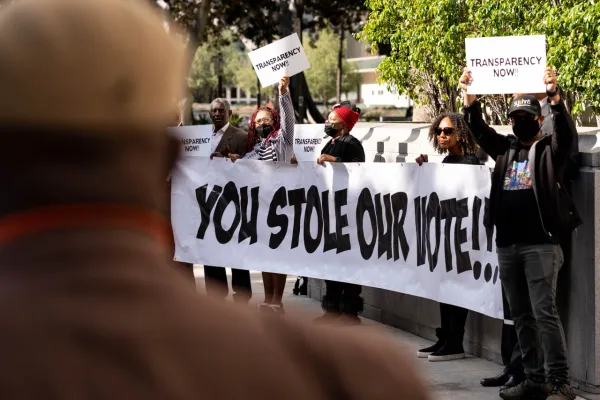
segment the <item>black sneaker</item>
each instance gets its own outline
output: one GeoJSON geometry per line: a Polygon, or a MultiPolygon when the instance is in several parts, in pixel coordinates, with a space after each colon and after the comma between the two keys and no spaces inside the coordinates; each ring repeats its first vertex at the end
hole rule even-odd
{"type": "Polygon", "coordinates": [[[575,400],[576,396],[573,392],[571,386],[567,384],[556,384],[555,382],[550,390],[550,393],[546,400],[575,400]]]}
{"type": "Polygon", "coordinates": [[[438,337],[438,341],[434,345],[421,349],[417,350],[417,358],[428,358],[429,355],[441,349],[444,345],[446,341],[444,331],[439,327],[436,331],[436,336],[438,337]]]}
{"type": "Polygon", "coordinates": [[[428,358],[430,362],[435,362],[450,361],[454,360],[463,359],[466,357],[462,343],[455,343],[447,340],[442,348],[430,354],[428,358]]]}
{"type": "Polygon", "coordinates": [[[530,380],[524,380],[521,384],[504,390],[501,390],[499,394],[502,399],[507,400],[528,400],[533,399],[538,400],[544,400],[549,395],[550,391],[549,385],[545,383],[537,383],[530,380]]]}

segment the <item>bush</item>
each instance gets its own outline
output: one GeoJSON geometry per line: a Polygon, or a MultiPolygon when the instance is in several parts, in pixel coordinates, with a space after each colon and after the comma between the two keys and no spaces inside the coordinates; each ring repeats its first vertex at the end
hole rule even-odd
{"type": "Polygon", "coordinates": [[[231,118],[230,119],[230,125],[239,129],[244,119],[237,114],[232,114],[231,118]]]}
{"type": "Polygon", "coordinates": [[[209,117],[205,116],[206,115],[201,115],[199,119],[193,121],[193,124],[196,125],[208,125],[212,124],[212,122],[209,117]]]}
{"type": "Polygon", "coordinates": [[[366,113],[364,116],[364,120],[367,122],[372,122],[379,121],[381,116],[382,116],[382,113],[376,112],[369,112],[371,113],[366,113]]]}

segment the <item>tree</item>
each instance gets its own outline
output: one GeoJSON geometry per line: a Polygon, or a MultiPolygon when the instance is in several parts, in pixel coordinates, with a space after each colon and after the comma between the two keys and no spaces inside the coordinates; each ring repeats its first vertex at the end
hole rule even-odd
{"type": "MultiPolygon", "coordinates": [[[[547,2],[531,0],[366,0],[371,12],[360,37],[376,48],[385,46],[389,48],[390,54],[379,67],[381,81],[406,93],[418,103],[426,107],[431,118],[443,111],[456,111],[459,105],[457,85],[465,59],[464,38],[471,37],[546,34],[548,46],[548,63],[559,70],[559,84],[571,95],[573,114],[581,113],[587,104],[600,109],[600,67],[598,63],[600,48],[600,4],[594,0],[566,0],[547,2]]],[[[495,121],[506,122],[506,96],[483,96],[482,100],[495,121]]]]}
{"type": "Polygon", "coordinates": [[[217,88],[218,84],[219,72],[224,85],[232,86],[237,84],[238,71],[241,69],[242,63],[239,49],[231,44],[223,47],[222,43],[233,42],[232,34],[229,32],[223,32],[220,36],[207,41],[198,48],[193,59],[188,82],[190,89],[199,97],[208,101],[213,98],[218,96],[217,88]],[[217,72],[217,59],[222,58],[222,70],[217,72]]]}
{"type": "Polygon", "coordinates": [[[351,92],[356,90],[357,96],[356,102],[360,102],[360,90],[362,83],[362,75],[358,72],[358,68],[355,63],[348,62],[346,67],[344,69],[344,74],[342,91],[348,99],[350,91],[351,92]]]}
{"type": "Polygon", "coordinates": [[[600,1],[585,1],[563,0],[558,7],[549,7],[547,23],[542,25],[543,32],[548,36],[548,57],[549,63],[555,66],[559,73],[559,84],[570,93],[570,105],[575,116],[584,112],[587,107],[591,107],[596,115],[598,126],[600,126],[600,1]]]}
{"type": "MultiPolygon", "coordinates": [[[[337,34],[329,30],[325,30],[319,33],[317,41],[311,46],[307,46],[306,50],[307,56],[311,64],[311,69],[305,72],[307,80],[316,97],[323,101],[326,106],[329,100],[336,95],[337,87],[337,81],[338,59],[337,57],[340,46],[344,44],[340,42],[337,34]]],[[[359,86],[361,82],[361,78],[354,64],[350,64],[344,59],[342,64],[344,73],[342,80],[349,83],[343,90],[347,93],[359,86]]]]}
{"type": "Polygon", "coordinates": [[[345,75],[344,68],[344,45],[346,32],[355,33],[359,31],[368,12],[368,9],[365,4],[365,0],[332,0],[328,1],[316,0],[308,0],[305,6],[307,12],[314,16],[311,32],[318,30],[329,29],[337,33],[339,42],[338,48],[336,77],[337,77],[336,87],[337,101],[340,102],[342,93],[344,89],[343,79],[345,75]]]}

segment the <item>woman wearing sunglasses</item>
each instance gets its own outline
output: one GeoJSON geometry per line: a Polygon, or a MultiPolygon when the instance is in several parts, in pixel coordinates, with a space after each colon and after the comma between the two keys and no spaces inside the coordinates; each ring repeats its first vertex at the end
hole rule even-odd
{"type": "MultiPolygon", "coordinates": [[[[443,163],[480,165],[480,161],[475,154],[478,148],[471,135],[463,116],[459,114],[443,114],[438,116],[431,126],[429,133],[429,139],[436,151],[440,154],[446,155],[442,162],[443,163]]],[[[438,340],[433,346],[418,350],[418,358],[427,358],[431,361],[449,361],[464,358],[463,339],[468,310],[458,306],[440,303],[440,312],[441,328],[435,329],[438,340]]],[[[420,166],[424,162],[428,162],[428,155],[422,155],[415,160],[420,166]]]]}
{"type": "MultiPolygon", "coordinates": [[[[250,122],[247,141],[247,152],[243,158],[264,161],[290,162],[293,154],[293,147],[295,124],[295,115],[292,100],[288,88],[290,81],[289,76],[284,76],[280,81],[279,86],[281,115],[274,109],[267,107],[260,107],[252,116],[250,122]]],[[[266,314],[283,315],[284,311],[282,303],[282,299],[285,288],[287,276],[282,274],[262,272],[265,294],[264,302],[258,306],[260,312],[266,314]]],[[[241,157],[236,154],[229,154],[228,157],[233,161],[241,157]]]]}

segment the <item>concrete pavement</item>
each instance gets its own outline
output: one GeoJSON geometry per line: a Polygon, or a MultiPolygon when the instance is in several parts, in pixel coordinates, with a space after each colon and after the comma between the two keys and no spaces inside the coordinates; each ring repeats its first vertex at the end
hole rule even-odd
{"type": "MultiPolygon", "coordinates": [[[[419,368],[435,394],[433,398],[441,400],[486,400],[499,399],[497,388],[484,388],[479,383],[481,378],[493,376],[501,372],[502,366],[479,358],[469,357],[463,360],[448,362],[432,363],[425,359],[417,359],[416,354],[417,349],[431,345],[430,341],[394,328],[363,318],[363,324],[371,327],[375,326],[388,334],[415,354],[415,364],[419,368]]],[[[286,309],[286,318],[292,318],[296,315],[312,318],[319,316],[322,312],[318,302],[303,296],[296,296],[291,293],[296,277],[289,277],[284,298],[284,302],[286,309]]],[[[253,295],[252,303],[258,303],[262,300],[264,289],[260,272],[251,272],[253,295]]],[[[199,292],[204,292],[204,276],[202,267],[198,266],[194,268],[199,292]]],[[[595,396],[586,396],[585,399],[593,400],[600,398],[595,396]]],[[[230,276],[230,269],[227,274],[230,276]]]]}

